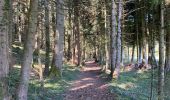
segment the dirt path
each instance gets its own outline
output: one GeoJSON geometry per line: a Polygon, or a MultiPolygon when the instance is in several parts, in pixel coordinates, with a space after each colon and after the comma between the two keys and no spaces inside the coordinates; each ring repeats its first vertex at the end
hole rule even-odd
{"type": "Polygon", "coordinates": [[[86,62],[86,66],[85,66],[83,71],[80,74],[79,79],[78,79],[75,81],[73,83],[71,87],[67,92],[65,95],[65,96],[64,100],[115,100],[114,98],[114,94],[111,94],[108,89],[107,79],[105,78],[101,78],[100,75],[101,71],[100,73],[100,67],[98,67],[98,65],[92,61],[88,62],[86,62]]]}

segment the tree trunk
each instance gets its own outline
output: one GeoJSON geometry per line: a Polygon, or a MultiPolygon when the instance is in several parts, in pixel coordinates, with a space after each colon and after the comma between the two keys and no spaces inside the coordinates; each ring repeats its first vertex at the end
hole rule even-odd
{"type": "Polygon", "coordinates": [[[108,14],[107,11],[107,2],[105,2],[105,51],[106,55],[105,53],[106,57],[106,64],[104,69],[102,69],[106,72],[109,67],[110,63],[110,51],[109,46],[110,48],[109,44],[110,36],[109,38],[110,34],[108,30],[110,29],[108,29],[109,25],[108,27],[109,21],[108,20],[109,18],[107,14],[108,14]]]}
{"type": "Polygon", "coordinates": [[[9,66],[9,52],[8,33],[6,30],[7,29],[6,26],[6,22],[5,20],[6,16],[4,7],[6,2],[4,1],[6,0],[1,0],[0,3],[0,79],[2,87],[2,100],[10,100],[8,90],[8,82],[9,66]]]}
{"type": "Polygon", "coordinates": [[[45,0],[45,36],[46,42],[45,40],[46,44],[46,48],[45,61],[45,65],[44,74],[47,75],[49,74],[49,70],[50,56],[50,39],[49,26],[49,0],[45,0]]]}
{"type": "Polygon", "coordinates": [[[67,40],[68,44],[67,55],[67,61],[70,61],[71,55],[71,34],[68,34],[68,42],[67,40]]]}
{"type": "Polygon", "coordinates": [[[166,71],[169,72],[170,70],[170,2],[167,0],[166,1],[166,9],[167,7],[166,12],[167,15],[166,16],[167,26],[168,24],[166,31],[167,29],[166,33],[167,31],[166,36],[166,71]]]}
{"type": "Polygon", "coordinates": [[[26,36],[26,41],[24,47],[24,52],[22,65],[21,72],[21,76],[19,85],[18,90],[17,96],[17,100],[27,100],[27,96],[29,83],[30,74],[30,70],[32,63],[33,53],[35,40],[35,36],[37,24],[38,7],[38,1],[36,0],[30,0],[30,8],[29,17],[28,30],[26,36]]]}
{"type": "Polygon", "coordinates": [[[13,35],[14,26],[12,25],[14,25],[13,20],[13,2],[14,1],[10,0],[8,2],[9,7],[8,12],[8,32],[9,40],[8,38],[9,42],[9,52],[10,50],[9,57],[9,70],[11,70],[13,66],[14,63],[12,55],[12,49],[13,35]]]}
{"type": "Polygon", "coordinates": [[[128,44],[127,50],[128,48],[127,52],[128,50],[128,62],[130,62],[130,48],[128,44]]]}
{"type": "Polygon", "coordinates": [[[111,76],[113,79],[114,75],[113,74],[115,69],[116,63],[116,41],[117,29],[116,31],[117,27],[117,22],[116,18],[117,12],[116,14],[117,9],[116,11],[117,6],[116,8],[116,4],[115,0],[112,0],[112,23],[111,28],[112,26],[111,40],[111,76]]]}
{"type": "Polygon", "coordinates": [[[133,45],[132,52],[131,63],[135,62],[134,61],[134,57],[135,49],[135,42],[133,45]]]}
{"type": "MultiPolygon", "coordinates": [[[[72,30],[72,4],[69,4],[68,7],[68,42],[67,40],[68,44],[67,53],[68,58],[67,56],[67,61],[70,61],[72,57],[71,46],[73,42],[72,43],[72,38],[71,38],[73,33],[72,30]]],[[[73,1],[69,0],[69,3],[73,3],[71,2],[73,1]]]]}
{"type": "MultiPolygon", "coordinates": [[[[146,44],[147,46],[147,41],[146,32],[147,34],[146,29],[146,24],[145,20],[146,20],[145,16],[146,10],[146,6],[143,10],[142,8],[141,14],[142,12],[141,16],[142,14],[141,24],[142,28],[141,26],[142,30],[142,48],[143,60],[145,60],[146,64],[148,62],[147,59],[147,53],[146,46],[147,48],[146,44]]],[[[145,5],[146,1],[144,0],[140,2],[143,3],[140,5],[145,6],[147,5],[145,5]]]]}
{"type": "Polygon", "coordinates": [[[116,61],[116,68],[114,74],[115,72],[115,78],[118,78],[119,76],[120,70],[121,56],[121,40],[122,30],[121,29],[122,15],[123,4],[122,0],[119,0],[118,13],[118,27],[117,40],[116,44],[117,43],[116,45],[117,47],[116,46],[117,50],[116,61]]]}
{"type": "Polygon", "coordinates": [[[164,0],[162,0],[161,5],[161,27],[159,37],[159,67],[158,74],[159,72],[158,77],[158,100],[164,100],[164,68],[165,62],[164,64],[165,59],[164,55],[165,51],[165,47],[164,40],[165,31],[164,26],[165,26],[164,21],[164,13],[165,9],[164,0]]]}
{"type": "Polygon", "coordinates": [[[72,40],[73,41],[72,46],[72,64],[76,64],[76,60],[75,62],[76,58],[75,47],[75,25],[73,25],[72,40]]]}
{"type": "Polygon", "coordinates": [[[80,44],[80,37],[79,22],[79,10],[78,3],[79,5],[79,0],[73,0],[74,2],[74,26],[75,24],[74,28],[76,28],[74,30],[75,34],[74,32],[75,36],[75,47],[76,61],[76,65],[79,66],[81,61],[80,55],[81,57],[80,44]]]}
{"type": "Polygon", "coordinates": [[[57,20],[56,23],[57,21],[56,25],[57,23],[56,30],[56,38],[55,42],[56,40],[55,45],[55,64],[56,68],[60,71],[60,75],[62,76],[62,70],[63,62],[63,58],[64,42],[64,1],[62,0],[56,0],[57,4],[57,8],[56,19],[57,20]]]}

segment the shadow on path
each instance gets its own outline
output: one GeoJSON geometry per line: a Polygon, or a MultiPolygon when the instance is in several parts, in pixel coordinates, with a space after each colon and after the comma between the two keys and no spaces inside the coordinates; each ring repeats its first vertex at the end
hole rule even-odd
{"type": "Polygon", "coordinates": [[[90,62],[86,62],[86,65],[81,72],[78,79],[74,81],[70,89],[65,93],[64,100],[115,100],[114,97],[115,95],[110,93],[108,88],[107,79],[108,78],[101,78],[100,75],[101,73],[100,68],[97,64],[92,61],[88,61],[90,62]]]}

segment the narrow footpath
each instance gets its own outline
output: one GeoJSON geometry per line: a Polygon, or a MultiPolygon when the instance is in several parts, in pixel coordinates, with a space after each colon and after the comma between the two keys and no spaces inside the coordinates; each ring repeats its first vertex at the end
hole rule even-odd
{"type": "Polygon", "coordinates": [[[100,77],[101,73],[100,68],[97,64],[92,61],[88,61],[90,62],[86,62],[85,66],[81,72],[78,79],[74,81],[70,89],[65,93],[64,100],[116,100],[114,99],[115,95],[113,94],[111,94],[108,88],[108,83],[107,85],[108,80],[109,79],[100,77]]]}

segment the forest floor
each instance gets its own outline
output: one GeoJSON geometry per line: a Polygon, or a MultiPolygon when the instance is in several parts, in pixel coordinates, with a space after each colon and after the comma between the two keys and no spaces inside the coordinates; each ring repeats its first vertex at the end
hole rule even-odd
{"type": "Polygon", "coordinates": [[[116,96],[112,93],[110,93],[109,87],[108,83],[109,81],[107,77],[102,77],[101,74],[101,69],[97,64],[92,61],[88,61],[90,62],[86,62],[85,66],[84,66],[79,75],[78,79],[74,81],[73,82],[71,86],[68,90],[64,95],[64,100],[115,100],[116,96]]]}

